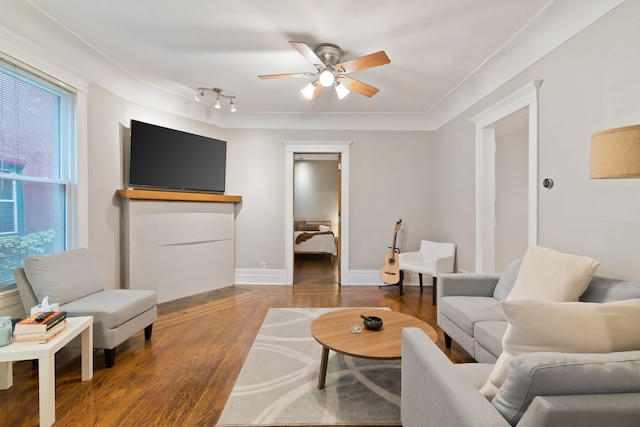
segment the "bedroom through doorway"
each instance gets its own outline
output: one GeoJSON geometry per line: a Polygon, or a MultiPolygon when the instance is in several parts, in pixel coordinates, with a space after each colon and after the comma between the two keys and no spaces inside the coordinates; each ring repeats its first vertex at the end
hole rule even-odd
{"type": "Polygon", "coordinates": [[[340,153],[295,153],[294,158],[293,183],[294,252],[293,285],[316,284],[334,285],[340,283],[340,240],[340,153]]]}

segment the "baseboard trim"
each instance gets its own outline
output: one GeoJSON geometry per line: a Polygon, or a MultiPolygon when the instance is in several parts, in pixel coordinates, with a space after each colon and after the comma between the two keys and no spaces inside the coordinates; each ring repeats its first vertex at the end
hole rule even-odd
{"type": "Polygon", "coordinates": [[[285,269],[235,269],[235,283],[242,285],[285,285],[285,269]]]}
{"type": "MultiPolygon", "coordinates": [[[[284,269],[235,269],[235,284],[244,285],[287,285],[285,282],[286,274],[284,269]]],[[[349,286],[377,286],[385,284],[381,281],[379,270],[351,270],[348,274],[349,282],[349,286]]],[[[417,273],[405,272],[403,286],[419,286],[419,279],[417,273]]],[[[424,274],[423,279],[424,286],[431,286],[431,276],[424,274]]]]}

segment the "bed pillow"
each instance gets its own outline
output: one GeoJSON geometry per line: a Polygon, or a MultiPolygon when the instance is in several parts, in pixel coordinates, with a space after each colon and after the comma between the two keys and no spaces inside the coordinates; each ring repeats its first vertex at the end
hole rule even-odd
{"type": "Polygon", "coordinates": [[[527,249],[519,269],[515,283],[505,300],[528,299],[554,301],[577,301],[588,286],[596,270],[600,264],[596,259],[570,254],[563,253],[550,249],[532,245],[527,249]]]}
{"type": "Polygon", "coordinates": [[[327,232],[330,231],[330,227],[329,227],[325,225],[319,225],[319,231],[323,232],[327,232]]]}
{"type": "Polygon", "coordinates": [[[608,303],[560,302],[529,300],[502,301],[501,305],[508,324],[502,343],[503,351],[496,362],[487,382],[480,390],[489,399],[493,398],[506,378],[511,360],[518,354],[532,352],[593,353],[607,353],[621,351],[640,350],[640,298],[608,303]]]}

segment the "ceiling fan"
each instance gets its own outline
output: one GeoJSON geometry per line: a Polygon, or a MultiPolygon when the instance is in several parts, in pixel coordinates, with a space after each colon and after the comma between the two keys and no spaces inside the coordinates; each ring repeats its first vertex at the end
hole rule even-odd
{"type": "Polygon", "coordinates": [[[316,73],[308,72],[265,75],[257,76],[261,79],[273,79],[307,77],[318,77],[301,90],[308,101],[315,101],[325,87],[334,86],[338,96],[341,100],[351,91],[358,93],[369,98],[375,95],[379,89],[345,75],[347,74],[390,63],[390,60],[384,51],[380,51],[348,61],[340,62],[342,51],[338,45],[327,43],[320,44],[312,48],[303,42],[289,41],[289,44],[316,67],[316,73]]]}

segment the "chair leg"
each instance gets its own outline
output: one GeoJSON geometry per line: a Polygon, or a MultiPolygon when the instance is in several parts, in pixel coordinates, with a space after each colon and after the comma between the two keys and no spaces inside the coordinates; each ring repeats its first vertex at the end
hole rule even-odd
{"type": "Polygon", "coordinates": [[[116,349],[115,347],[112,349],[104,349],[105,358],[106,368],[110,368],[113,367],[115,362],[116,349]]]}
{"type": "Polygon", "coordinates": [[[445,343],[445,347],[447,348],[451,348],[452,344],[452,338],[448,335],[445,333],[444,332],[445,343]]]}
{"type": "Polygon", "coordinates": [[[145,340],[150,340],[152,335],[153,324],[151,324],[146,327],[145,326],[144,332],[145,340]]]}
{"type": "Polygon", "coordinates": [[[422,295],[423,291],[423,277],[422,273],[419,273],[419,280],[420,292],[422,295]]]}
{"type": "Polygon", "coordinates": [[[432,281],[432,305],[436,305],[437,301],[437,277],[435,276],[433,276],[432,281]]]}

